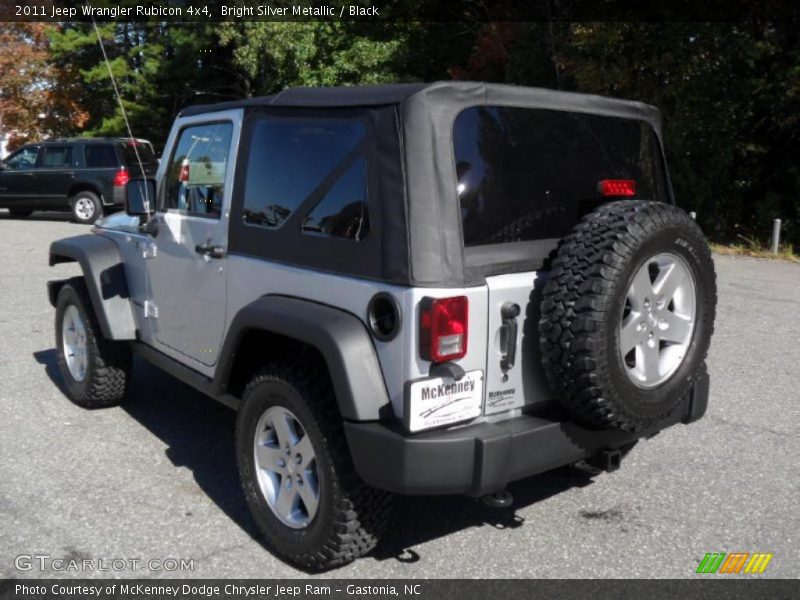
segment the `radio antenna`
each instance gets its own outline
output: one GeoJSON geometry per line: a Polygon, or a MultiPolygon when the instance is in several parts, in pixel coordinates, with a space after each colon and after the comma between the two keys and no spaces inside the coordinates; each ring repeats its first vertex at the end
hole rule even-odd
{"type": "MultiPolygon", "coordinates": [[[[110,77],[114,92],[124,120],[130,140],[142,177],[145,177],[145,172],[141,158],[138,149],[138,144],[133,135],[132,131],[113,72],[110,65],[99,30],[93,15],[91,15],[92,24],[110,77]]],[[[148,187],[145,183],[144,188],[145,205],[148,221],[151,215],[148,187]]]]}

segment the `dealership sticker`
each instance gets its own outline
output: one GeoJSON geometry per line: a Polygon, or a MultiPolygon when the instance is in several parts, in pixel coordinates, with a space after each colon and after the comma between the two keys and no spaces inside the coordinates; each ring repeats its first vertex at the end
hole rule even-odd
{"type": "Polygon", "coordinates": [[[480,415],[483,396],[483,370],[468,371],[460,380],[445,378],[432,378],[411,383],[409,390],[408,415],[408,428],[413,432],[454,423],[474,418],[480,415]]]}

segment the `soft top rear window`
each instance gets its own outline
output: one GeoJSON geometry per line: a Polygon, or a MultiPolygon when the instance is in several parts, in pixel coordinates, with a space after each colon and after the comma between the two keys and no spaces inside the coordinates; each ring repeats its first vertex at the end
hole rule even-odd
{"type": "Polygon", "coordinates": [[[134,141],[128,141],[120,143],[126,165],[136,165],[140,159],[143,164],[152,164],[158,162],[152,147],[149,143],[134,141]],[[138,161],[136,155],[137,151],[139,157],[138,161]]]}
{"type": "Polygon", "coordinates": [[[458,194],[460,202],[465,246],[474,246],[543,240],[564,237],[583,215],[604,201],[598,190],[598,182],[608,179],[632,179],[636,181],[636,198],[669,201],[661,151],[657,136],[649,124],[637,120],[555,110],[488,106],[470,108],[461,112],[455,121],[453,133],[458,194]]]}

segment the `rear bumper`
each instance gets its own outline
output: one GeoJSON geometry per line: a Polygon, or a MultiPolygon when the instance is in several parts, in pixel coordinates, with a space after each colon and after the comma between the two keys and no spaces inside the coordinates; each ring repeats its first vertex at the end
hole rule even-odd
{"type": "Polygon", "coordinates": [[[481,495],[502,490],[510,482],[584,459],[606,450],[614,450],[642,437],[648,437],[667,427],[679,423],[689,424],[702,417],[707,407],[709,387],[708,375],[704,375],[695,385],[681,407],[670,417],[651,430],[639,434],[612,430],[589,430],[570,422],[525,415],[497,423],[482,423],[453,430],[438,430],[411,435],[381,423],[345,423],[345,431],[356,470],[365,482],[375,487],[402,494],[460,494],[481,495]]]}

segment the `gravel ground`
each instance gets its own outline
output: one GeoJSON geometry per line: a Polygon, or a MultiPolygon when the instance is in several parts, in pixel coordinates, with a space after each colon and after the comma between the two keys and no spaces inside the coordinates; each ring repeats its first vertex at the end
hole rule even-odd
{"type": "MultiPolygon", "coordinates": [[[[467,497],[399,498],[390,535],[374,554],[326,575],[337,577],[690,577],[705,552],[770,552],[775,555],[764,576],[796,578],[800,573],[799,463],[800,445],[800,264],[716,256],[720,296],[717,325],[709,359],[712,387],[709,414],[697,424],[672,428],[635,448],[618,472],[591,477],[577,469],[564,469],[515,483],[510,488],[517,502],[511,510],[492,510],[467,497]]],[[[47,247],[52,240],[89,231],[59,215],[43,214],[16,221],[0,210],[0,238],[4,252],[0,270],[0,577],[42,577],[78,574],[15,568],[15,556],[37,554],[58,558],[194,559],[194,571],[171,572],[125,568],[116,576],[271,577],[305,576],[272,556],[261,543],[239,489],[233,449],[234,414],[144,363],[136,363],[132,397],[124,407],[91,412],[74,407],[61,392],[55,361],[53,317],[44,286],[49,277],[77,274],[76,265],[47,266],[47,247]]]]}

